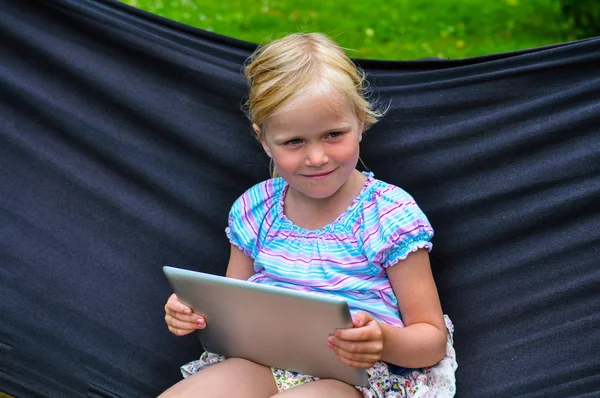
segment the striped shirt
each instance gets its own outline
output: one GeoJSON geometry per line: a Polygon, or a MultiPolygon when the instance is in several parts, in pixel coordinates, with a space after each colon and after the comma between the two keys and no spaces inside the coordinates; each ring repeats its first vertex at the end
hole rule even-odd
{"type": "Polygon", "coordinates": [[[399,327],[403,326],[397,300],[384,269],[404,259],[411,253],[423,247],[431,251],[433,230],[426,217],[410,195],[400,188],[374,178],[372,173],[368,173],[366,183],[352,205],[332,223],[318,230],[309,230],[298,227],[285,216],[283,209],[283,200],[289,186],[282,178],[269,179],[254,186],[244,193],[233,205],[229,215],[229,225],[226,230],[229,240],[254,260],[255,274],[248,280],[258,283],[340,297],[347,301],[352,314],[362,311],[370,312],[377,320],[399,327]]]}

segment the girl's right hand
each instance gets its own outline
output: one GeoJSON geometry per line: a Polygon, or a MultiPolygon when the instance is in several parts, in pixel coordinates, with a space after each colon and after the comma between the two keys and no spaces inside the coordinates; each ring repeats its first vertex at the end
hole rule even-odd
{"type": "Polygon", "coordinates": [[[171,333],[172,333],[178,336],[184,336],[196,330],[206,328],[206,322],[205,318],[193,312],[191,308],[185,305],[178,300],[176,294],[172,294],[169,298],[165,306],[165,320],[171,333]]]}

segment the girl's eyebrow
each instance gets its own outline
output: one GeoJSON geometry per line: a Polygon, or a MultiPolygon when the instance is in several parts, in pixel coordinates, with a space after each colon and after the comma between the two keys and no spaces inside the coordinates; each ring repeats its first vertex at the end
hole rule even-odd
{"type": "Polygon", "coordinates": [[[281,133],[283,134],[275,135],[273,138],[273,140],[277,143],[282,143],[290,141],[290,140],[301,139],[298,135],[294,134],[289,134],[281,133]]]}
{"type": "Polygon", "coordinates": [[[343,124],[345,125],[340,125],[334,128],[330,129],[329,129],[325,131],[326,133],[334,131],[346,130],[350,128],[352,126],[349,124],[343,124]]]}
{"type": "MultiPolygon", "coordinates": [[[[296,139],[303,139],[303,137],[299,134],[287,131],[282,131],[274,134],[274,141],[279,142],[285,142],[296,139]]],[[[330,128],[319,133],[320,135],[325,134],[336,131],[343,131],[347,130],[351,128],[351,124],[343,124],[345,125],[340,125],[330,128]]]]}

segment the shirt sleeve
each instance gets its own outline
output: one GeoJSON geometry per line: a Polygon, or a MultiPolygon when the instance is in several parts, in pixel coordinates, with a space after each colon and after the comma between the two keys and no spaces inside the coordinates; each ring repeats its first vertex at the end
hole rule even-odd
{"type": "Polygon", "coordinates": [[[386,268],[408,257],[409,254],[423,248],[429,251],[433,248],[430,241],[433,236],[434,232],[427,218],[411,196],[400,188],[390,185],[384,189],[376,192],[374,200],[365,207],[361,229],[363,249],[369,261],[378,266],[386,268]]]}
{"type": "Polygon", "coordinates": [[[255,248],[258,234],[257,226],[254,218],[252,212],[255,206],[253,206],[249,192],[246,192],[234,202],[228,216],[228,226],[225,231],[229,241],[240,249],[248,256],[253,257],[253,253],[255,248]]]}
{"type": "Polygon", "coordinates": [[[255,258],[260,249],[260,242],[268,231],[268,226],[273,223],[271,214],[274,210],[275,199],[274,196],[280,185],[278,181],[271,179],[258,184],[248,190],[234,202],[229,213],[228,221],[228,225],[225,231],[229,241],[244,252],[249,257],[255,258]]]}

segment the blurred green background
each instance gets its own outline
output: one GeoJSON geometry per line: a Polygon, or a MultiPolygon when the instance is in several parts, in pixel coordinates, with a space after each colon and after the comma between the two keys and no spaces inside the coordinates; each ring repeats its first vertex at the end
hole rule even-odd
{"type": "Polygon", "coordinates": [[[320,31],[328,34],[344,47],[352,58],[404,60],[432,57],[456,59],[536,47],[600,35],[600,0],[364,0],[360,1],[338,0],[120,0],[125,3],[189,25],[228,36],[256,43],[263,43],[288,33],[303,31],[320,31]]]}

